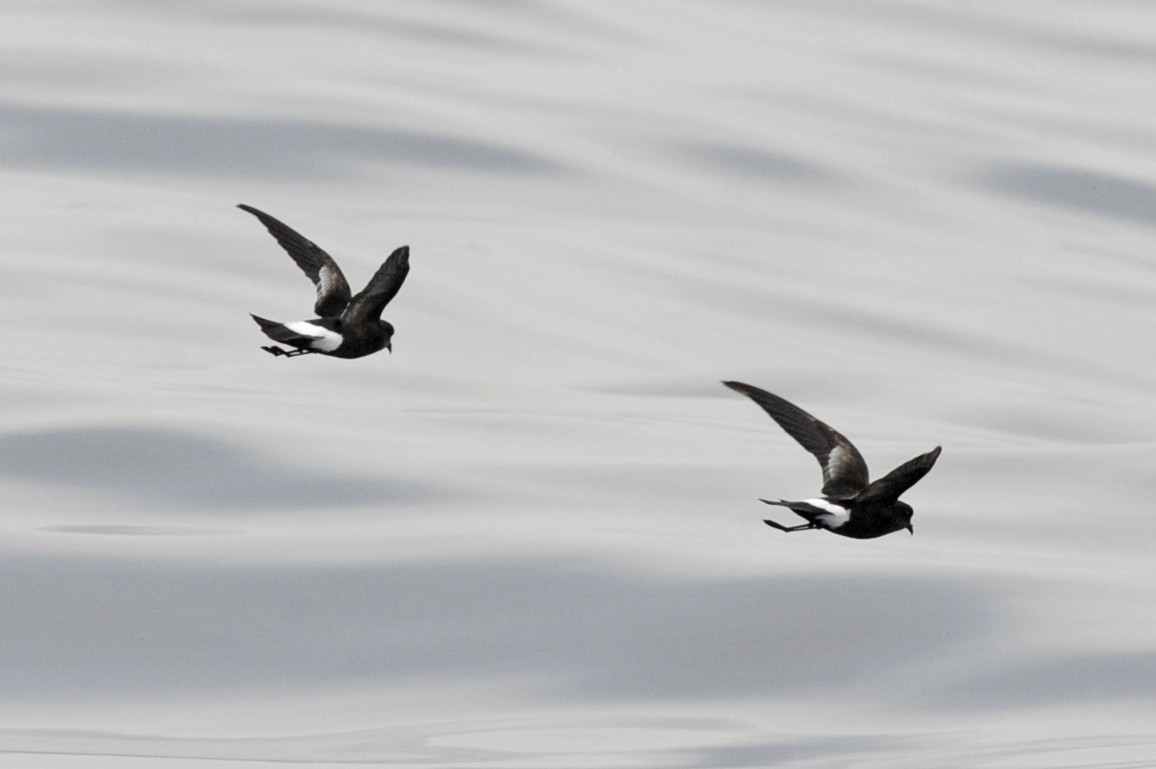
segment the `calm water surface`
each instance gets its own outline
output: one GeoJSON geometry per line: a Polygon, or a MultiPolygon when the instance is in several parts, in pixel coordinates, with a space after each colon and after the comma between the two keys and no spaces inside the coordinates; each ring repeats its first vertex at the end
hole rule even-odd
{"type": "Polygon", "coordinates": [[[1156,12],[1145,3],[997,2],[428,2],[80,3],[9,3],[1,32],[0,145],[6,351],[0,386],[0,617],[0,765],[39,768],[270,766],[1136,768],[1156,765],[1156,580],[1154,576],[1156,257],[1156,12]],[[762,526],[760,497],[814,495],[820,483],[814,461],[752,405],[717,382],[747,380],[797,402],[854,439],[877,474],[942,443],[936,469],[910,493],[917,533],[858,543],[812,531],[785,537],[762,526]],[[308,315],[312,288],[238,201],[269,210],[332,252],[358,287],[396,245],[412,246],[412,275],[385,315],[398,327],[393,353],[357,360],[269,358],[248,312],[291,321],[308,315]]]}

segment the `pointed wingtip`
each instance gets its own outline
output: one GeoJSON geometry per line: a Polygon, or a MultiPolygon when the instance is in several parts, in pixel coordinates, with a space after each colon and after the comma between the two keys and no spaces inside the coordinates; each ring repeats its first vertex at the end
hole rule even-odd
{"type": "Polygon", "coordinates": [[[260,220],[264,221],[268,215],[256,208],[240,202],[236,207],[256,217],[260,220]]]}
{"type": "Polygon", "coordinates": [[[253,206],[244,203],[240,203],[235,206],[239,209],[251,214],[257,218],[268,227],[271,222],[281,224],[280,222],[270,215],[263,211],[253,206]]]}
{"type": "Polygon", "coordinates": [[[401,270],[407,272],[409,268],[409,245],[404,245],[393,250],[388,258],[382,263],[381,267],[386,270],[393,271],[401,270]]]}
{"type": "MultiPolygon", "coordinates": [[[[757,387],[735,380],[723,380],[722,384],[732,390],[754,400],[762,407],[761,397],[769,394],[757,387]]],[[[774,398],[778,396],[770,396],[774,398]]],[[[764,410],[767,407],[763,406],[764,410]]]]}

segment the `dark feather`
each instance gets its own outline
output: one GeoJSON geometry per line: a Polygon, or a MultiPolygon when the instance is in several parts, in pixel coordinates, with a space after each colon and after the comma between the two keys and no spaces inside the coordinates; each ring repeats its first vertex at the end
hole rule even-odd
{"type": "Polygon", "coordinates": [[[409,271],[409,246],[402,246],[394,251],[380,267],[363,290],[352,298],[342,317],[349,324],[360,324],[378,320],[385,307],[398,292],[409,271]]]}
{"type": "MultiPolygon", "coordinates": [[[[320,334],[312,336],[300,333],[289,328],[283,324],[251,314],[252,318],[257,322],[264,334],[275,341],[299,347],[307,347],[320,338],[320,334]]],[[[308,322],[335,332],[337,323],[336,319],[316,319],[308,322]]]]}
{"type": "Polygon", "coordinates": [[[758,405],[801,445],[816,457],[822,469],[824,481],[822,493],[834,499],[853,497],[867,486],[869,478],[866,462],[850,441],[832,428],[798,407],[783,399],[759,388],[736,381],[723,381],[724,385],[751,398],[758,405]]]}
{"type": "Polygon", "coordinates": [[[315,285],[316,293],[315,312],[321,317],[335,317],[341,314],[350,302],[351,290],[342,272],[334,260],[323,250],[311,241],[272,216],[245,204],[238,204],[239,208],[257,217],[276,240],[315,285]]]}
{"type": "Polygon", "coordinates": [[[941,452],[941,447],[937,447],[931,451],[906,462],[871,484],[855,497],[857,502],[894,503],[907,490],[927,474],[934,465],[941,452]]]}

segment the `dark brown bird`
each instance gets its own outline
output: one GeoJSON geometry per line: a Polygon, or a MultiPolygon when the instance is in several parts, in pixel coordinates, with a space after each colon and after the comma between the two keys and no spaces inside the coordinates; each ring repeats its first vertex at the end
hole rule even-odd
{"type": "Polygon", "coordinates": [[[385,349],[390,350],[394,327],[379,316],[398,291],[409,272],[409,246],[397,248],[380,267],[363,290],[354,296],[337,263],[321,248],[272,216],[245,204],[239,204],[239,208],[256,216],[316,287],[315,319],[282,323],[251,315],[267,336],[294,349],[288,350],[275,346],[263,346],[264,350],[276,356],[293,357],[311,352],[343,358],[358,358],[385,349]]]}
{"type": "Polygon", "coordinates": [[[941,447],[908,461],[874,482],[870,484],[866,462],[851,442],[831,427],[789,402],[757,387],[734,381],[724,381],[724,385],[751,398],[801,445],[817,458],[823,473],[822,497],[800,501],[760,500],[768,504],[787,507],[805,520],[806,524],[788,527],[771,520],[764,521],[767,525],[785,532],[813,529],[824,529],[843,536],[862,539],[879,537],[903,529],[913,532],[911,521],[914,513],[910,506],[898,500],[899,496],[921,479],[934,465],[941,452],[941,447]]]}

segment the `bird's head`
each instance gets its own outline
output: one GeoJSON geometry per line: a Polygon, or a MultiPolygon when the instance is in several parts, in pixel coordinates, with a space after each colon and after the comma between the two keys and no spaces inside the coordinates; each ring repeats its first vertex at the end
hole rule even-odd
{"type": "Polygon", "coordinates": [[[384,338],[383,348],[392,353],[392,339],[395,329],[389,322],[379,319],[378,324],[384,338]]]}
{"type": "Polygon", "coordinates": [[[913,536],[914,532],[911,520],[914,514],[913,508],[906,503],[897,501],[893,509],[895,516],[901,524],[903,528],[906,528],[913,536]]]}

